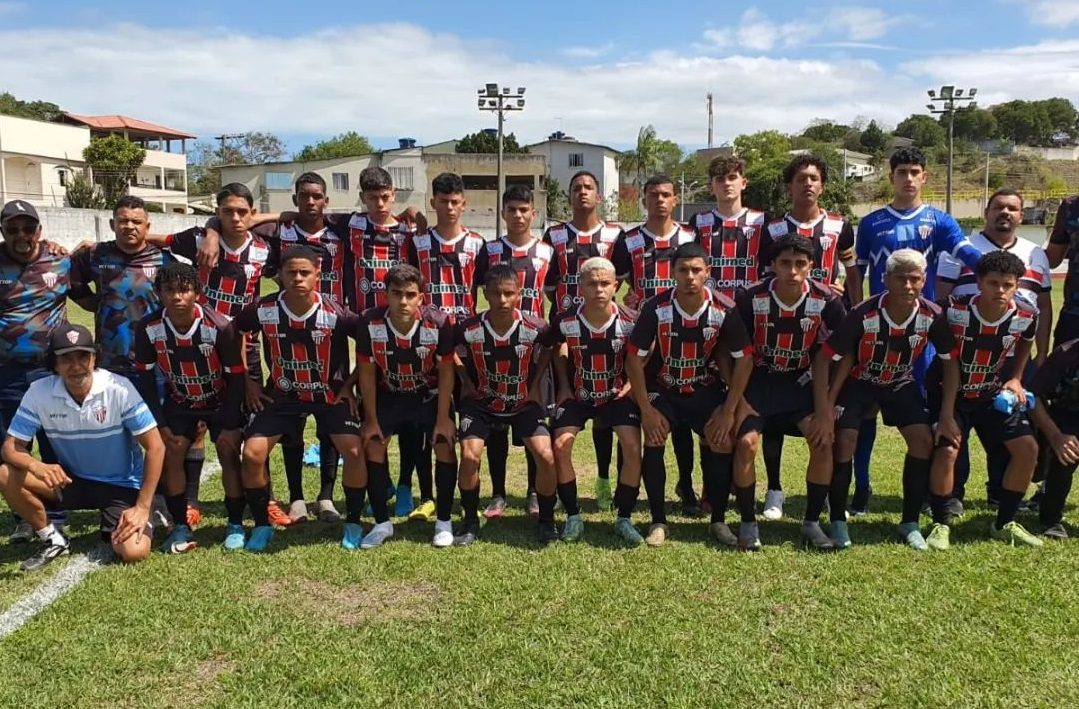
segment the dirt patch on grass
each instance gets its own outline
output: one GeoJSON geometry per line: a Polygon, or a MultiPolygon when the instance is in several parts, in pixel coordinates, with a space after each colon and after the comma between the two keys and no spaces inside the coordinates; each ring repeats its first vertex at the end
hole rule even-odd
{"type": "Polygon", "coordinates": [[[275,605],[302,617],[321,619],[334,624],[349,627],[376,621],[416,621],[428,615],[441,599],[443,594],[437,586],[423,581],[378,581],[355,587],[347,587],[310,579],[280,579],[264,581],[255,588],[254,596],[257,600],[275,605]]]}
{"type": "Polygon", "coordinates": [[[235,668],[235,664],[226,654],[219,652],[195,665],[192,674],[195,685],[204,688],[219,688],[218,680],[221,676],[232,672],[235,668]]]}

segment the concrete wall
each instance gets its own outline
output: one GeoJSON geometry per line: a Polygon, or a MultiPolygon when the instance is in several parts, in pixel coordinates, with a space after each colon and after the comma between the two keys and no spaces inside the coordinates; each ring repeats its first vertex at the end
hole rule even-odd
{"type": "MultiPolygon", "coordinates": [[[[953,199],[953,205],[952,214],[957,218],[967,218],[982,217],[984,213],[984,200],[980,199],[953,199]]],[[[856,217],[861,218],[883,206],[883,203],[857,203],[852,205],[852,211],[856,217]]],[[[930,205],[942,210],[946,209],[946,199],[936,200],[926,200],[926,204],[930,205]]]]}
{"type": "MultiPolygon", "coordinates": [[[[108,224],[112,214],[106,210],[94,210],[59,207],[39,207],[38,211],[42,221],[43,237],[71,249],[84,240],[99,242],[112,240],[114,236],[108,224]]],[[[167,214],[149,213],[151,232],[164,234],[176,232],[205,224],[207,217],[199,215],[167,214]]]]}

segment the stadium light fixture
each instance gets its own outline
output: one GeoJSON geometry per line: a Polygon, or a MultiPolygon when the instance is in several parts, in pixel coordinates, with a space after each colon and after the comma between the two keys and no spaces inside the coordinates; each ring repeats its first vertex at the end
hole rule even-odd
{"type": "Polygon", "coordinates": [[[947,117],[948,125],[948,163],[946,197],[946,211],[950,214],[952,210],[954,147],[954,120],[955,112],[967,105],[974,106],[973,99],[977,92],[977,88],[964,89],[957,88],[953,85],[943,85],[939,91],[939,97],[936,90],[927,90],[931,102],[926,106],[932,115],[947,117]]]}
{"type": "Polygon", "coordinates": [[[496,236],[502,236],[502,194],[504,190],[503,149],[505,111],[523,111],[525,104],[524,94],[526,88],[522,86],[516,87],[516,93],[509,85],[502,87],[496,83],[488,83],[478,91],[479,98],[478,105],[479,110],[497,112],[498,118],[498,126],[497,130],[498,144],[496,204],[496,236]]]}

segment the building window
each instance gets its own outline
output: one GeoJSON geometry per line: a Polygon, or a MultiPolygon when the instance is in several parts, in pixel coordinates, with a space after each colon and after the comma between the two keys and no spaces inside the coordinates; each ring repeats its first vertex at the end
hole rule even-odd
{"type": "Polygon", "coordinates": [[[292,177],[291,173],[285,172],[267,172],[265,175],[265,184],[267,189],[272,190],[286,190],[290,191],[292,188],[292,177]]]}
{"type": "Polygon", "coordinates": [[[390,167],[388,170],[395,189],[406,190],[414,190],[414,173],[412,167],[390,167]]]}
{"type": "Polygon", "coordinates": [[[497,191],[498,187],[498,180],[497,175],[462,175],[462,179],[466,190],[484,190],[497,191]]]}
{"type": "Polygon", "coordinates": [[[568,156],[568,163],[570,168],[580,168],[584,166],[584,158],[583,153],[570,153],[568,156]]]}
{"type": "Polygon", "coordinates": [[[346,173],[332,173],[332,182],[334,190],[347,192],[349,189],[349,175],[346,173]]]}

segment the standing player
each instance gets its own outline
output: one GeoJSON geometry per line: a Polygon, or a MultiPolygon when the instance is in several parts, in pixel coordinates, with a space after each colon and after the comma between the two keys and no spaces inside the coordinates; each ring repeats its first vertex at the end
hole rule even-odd
{"type": "Polygon", "coordinates": [[[1056,214],[1055,221],[1046,246],[1046,254],[1051,268],[1057,268],[1068,256],[1068,268],[1064,285],[1064,300],[1054,334],[1054,344],[1058,347],[1063,343],[1079,338],[1079,260],[1074,255],[1079,252],[1079,195],[1073,195],[1063,200],[1056,214]]]}
{"type": "Polygon", "coordinates": [[[770,276],[737,294],[738,310],[753,343],[754,368],[745,395],[744,419],[739,427],[734,462],[734,485],[745,532],[738,535],[741,547],[752,551],[760,547],[754,516],[755,460],[761,432],[779,434],[801,432],[809,445],[809,462],[807,470],[807,502],[802,534],[816,549],[850,546],[845,517],[833,518],[829,538],[821,531],[819,519],[828,495],[833,473],[832,446],[832,411],[828,404],[828,361],[813,356],[819,347],[841,324],[846,313],[838,297],[825,283],[809,278],[819,247],[806,237],[790,233],[777,239],[770,250],[770,276]]]}
{"type": "Polygon", "coordinates": [[[752,365],[749,356],[751,348],[745,329],[730,300],[704,286],[709,277],[708,252],[698,243],[679,246],[674,259],[675,288],[664,292],[645,302],[632,334],[626,368],[632,394],[640,410],[645,443],[642,470],[652,518],[646,542],[654,547],[664,543],[668,535],[665,510],[665,441],[672,428],[688,424],[701,438],[704,481],[713,513],[709,531],[716,540],[727,546],[737,546],[738,540],[723,521],[732,475],[732,431],[752,365]],[[725,350],[736,360],[726,393],[721,388],[713,366],[725,350]]]}
{"type": "Polygon", "coordinates": [[[509,264],[496,264],[486,272],[484,293],[490,308],[458,324],[455,336],[455,346],[464,350],[462,357],[467,375],[475,390],[461,396],[460,431],[461,460],[459,478],[464,522],[454,543],[463,546],[474,542],[479,532],[478,510],[480,457],[493,424],[500,423],[510,426],[514,437],[520,439],[535,457],[537,465],[538,522],[537,533],[542,544],[558,539],[554,518],[557,485],[551,441],[546,424],[546,411],[540,403],[539,378],[550,363],[550,348],[546,346],[548,325],[544,320],[519,310],[520,288],[517,274],[509,264]]]}
{"type": "Polygon", "coordinates": [[[939,307],[921,295],[926,276],[926,258],[920,251],[899,248],[887,257],[884,279],[885,290],[860,303],[852,310],[816,356],[826,362],[829,358],[837,362],[830,381],[829,403],[840,408],[835,434],[834,467],[830,511],[833,522],[845,519],[852,462],[863,418],[876,417],[879,408],[885,424],[896,427],[906,441],[907,452],[903,467],[903,515],[897,532],[916,551],[928,548],[917,524],[929,479],[933,439],[924,393],[914,378],[914,366],[930,343],[935,346],[945,376],[958,377],[957,366],[951,355],[955,340],[939,307]]]}
{"type": "Polygon", "coordinates": [[[562,541],[577,541],[583,532],[577,497],[576,474],[571,456],[576,437],[588,421],[601,422],[617,435],[622,456],[615,499],[619,508],[615,528],[620,537],[630,545],[640,545],[643,539],[630,520],[640,487],[641,440],[639,411],[628,393],[629,387],[624,374],[624,363],[635,314],[615,304],[614,297],[618,284],[614,264],[596,256],[580,266],[580,290],[585,302],[556,315],[551,330],[552,340],[556,349],[554,365],[557,380],[556,411],[552,420],[555,460],[558,477],[558,491],[567,515],[562,541]]]}

